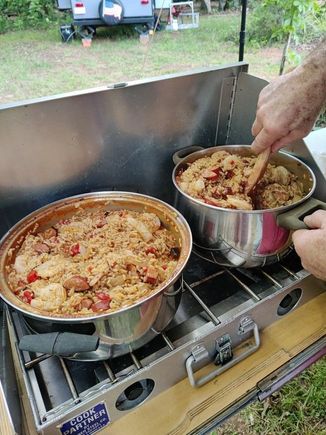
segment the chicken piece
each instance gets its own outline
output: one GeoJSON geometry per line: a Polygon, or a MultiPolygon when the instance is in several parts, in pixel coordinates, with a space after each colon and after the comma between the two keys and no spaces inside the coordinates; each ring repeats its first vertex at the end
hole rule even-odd
{"type": "Polygon", "coordinates": [[[146,242],[150,241],[153,237],[153,235],[149,229],[147,225],[146,225],[142,222],[141,221],[136,219],[131,216],[128,215],[127,217],[127,221],[141,236],[145,242],[146,242]]]}
{"type": "Polygon", "coordinates": [[[15,260],[14,264],[14,268],[19,275],[25,275],[27,272],[27,267],[28,269],[27,263],[27,259],[25,255],[18,255],[15,260]]]}
{"type": "Polygon", "coordinates": [[[233,208],[235,208],[241,210],[252,210],[253,208],[252,204],[249,202],[249,198],[247,202],[247,200],[238,198],[234,196],[227,196],[227,201],[229,205],[233,208]]]}
{"type": "Polygon", "coordinates": [[[161,226],[161,222],[158,216],[153,213],[143,213],[141,216],[142,221],[144,222],[147,227],[148,225],[149,230],[152,232],[154,232],[158,230],[161,226]]]}
{"type": "Polygon", "coordinates": [[[195,181],[191,183],[191,190],[192,188],[195,192],[199,193],[204,190],[205,186],[205,182],[201,179],[197,180],[195,180],[195,181]]]}
{"type": "Polygon", "coordinates": [[[282,166],[276,166],[278,167],[272,169],[272,177],[274,182],[285,186],[290,184],[291,180],[291,175],[289,171],[285,168],[282,166]]]}
{"type": "Polygon", "coordinates": [[[30,304],[34,308],[49,311],[53,311],[60,307],[65,301],[67,297],[66,291],[63,286],[57,283],[53,283],[37,289],[34,289],[35,298],[31,300],[30,304]]]}
{"type": "Polygon", "coordinates": [[[35,269],[39,277],[44,278],[49,278],[59,273],[65,269],[66,263],[60,256],[56,256],[36,267],[35,269]]]}

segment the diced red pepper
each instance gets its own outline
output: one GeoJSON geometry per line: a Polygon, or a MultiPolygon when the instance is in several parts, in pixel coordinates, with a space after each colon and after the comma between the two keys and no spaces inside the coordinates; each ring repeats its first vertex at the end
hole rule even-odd
{"type": "Polygon", "coordinates": [[[145,282],[146,282],[153,285],[154,284],[156,284],[158,277],[158,272],[155,268],[151,267],[149,267],[145,277],[145,282]]]}
{"type": "Polygon", "coordinates": [[[146,249],[145,253],[147,254],[152,253],[152,254],[156,254],[157,250],[155,247],[150,247],[146,249]]]}
{"type": "Polygon", "coordinates": [[[35,282],[39,277],[36,270],[32,270],[28,273],[27,278],[27,282],[30,283],[35,282]]]}
{"type": "Polygon", "coordinates": [[[31,300],[35,297],[34,292],[27,290],[26,289],[23,293],[23,298],[22,298],[24,302],[29,303],[31,303],[31,300]]]}
{"type": "Polygon", "coordinates": [[[166,270],[168,266],[164,264],[163,266],[162,264],[162,269],[165,270],[166,270]]]}
{"type": "Polygon", "coordinates": [[[107,294],[103,292],[100,292],[96,293],[96,295],[100,300],[107,301],[111,301],[111,299],[110,295],[107,294]]]}
{"type": "Polygon", "coordinates": [[[110,302],[109,300],[100,300],[92,304],[91,308],[93,312],[97,312],[101,310],[105,310],[109,308],[110,302]]]}
{"type": "Polygon", "coordinates": [[[70,247],[70,255],[73,256],[74,256],[80,253],[80,247],[79,243],[75,244],[70,247]]]}

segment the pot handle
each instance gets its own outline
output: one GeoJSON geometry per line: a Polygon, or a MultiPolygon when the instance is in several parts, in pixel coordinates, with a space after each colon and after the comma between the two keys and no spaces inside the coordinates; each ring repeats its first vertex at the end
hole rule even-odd
{"type": "Polygon", "coordinates": [[[303,221],[304,217],[309,215],[318,210],[326,210],[326,203],[322,201],[318,200],[314,198],[310,198],[305,202],[297,207],[296,207],[278,215],[277,218],[277,225],[287,229],[293,230],[302,229],[310,229],[303,221]]]}
{"type": "Polygon", "coordinates": [[[80,334],[64,332],[63,333],[57,332],[49,333],[30,335],[23,336],[20,340],[18,349],[33,352],[37,352],[50,355],[63,356],[69,356],[76,353],[92,351],[96,350],[99,344],[99,337],[92,335],[80,334]]]}
{"type": "Polygon", "coordinates": [[[192,145],[194,146],[189,146],[177,151],[173,154],[172,159],[175,165],[176,165],[180,162],[186,157],[194,152],[199,151],[204,149],[204,147],[200,146],[192,145]]]}

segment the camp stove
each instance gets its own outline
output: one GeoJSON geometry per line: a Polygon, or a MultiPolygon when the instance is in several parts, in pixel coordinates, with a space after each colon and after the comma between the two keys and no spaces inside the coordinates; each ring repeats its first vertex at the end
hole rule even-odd
{"type": "Polygon", "coordinates": [[[19,313],[6,308],[7,322],[16,371],[24,397],[30,400],[24,404],[26,414],[33,416],[33,423],[39,433],[50,434],[65,433],[65,429],[80,414],[80,425],[93,424],[107,424],[121,418],[136,407],[187,377],[194,388],[203,385],[256,351],[260,345],[259,331],[323,291],[324,287],[321,283],[302,269],[299,259],[294,252],[280,263],[258,269],[230,269],[218,266],[213,258],[204,258],[203,253],[195,249],[184,273],[181,303],[174,319],[165,331],[141,348],[122,356],[104,361],[81,362],[58,357],[18,351],[18,344],[20,337],[29,333],[23,318],[19,313]],[[215,361],[216,368],[204,377],[197,377],[196,370],[210,361],[215,361]],[[252,342],[239,356],[233,357],[234,348],[252,336],[252,342]],[[94,420],[87,420],[93,413],[98,417],[94,420]]]}
{"type": "MultiPolygon", "coordinates": [[[[326,285],[305,271],[294,251],[277,263],[254,269],[230,268],[218,265],[218,259],[211,253],[194,246],[193,253],[183,273],[181,302],[174,318],[167,328],[142,347],[115,358],[83,361],[20,351],[18,345],[20,338],[31,332],[20,314],[2,304],[1,373],[0,397],[6,397],[5,410],[19,434],[90,434],[99,431],[106,433],[123,434],[125,430],[118,430],[119,425],[186,381],[188,387],[187,394],[196,397],[236,368],[257,355],[266,343],[262,338],[265,330],[293,315],[322,295],[326,285]]],[[[111,85],[103,88],[3,106],[0,111],[0,146],[2,158],[0,165],[1,214],[0,229],[2,234],[29,212],[57,199],[84,192],[111,189],[139,192],[154,196],[173,204],[174,194],[171,176],[173,168],[172,155],[177,151],[195,144],[207,147],[223,144],[249,144],[252,139],[250,129],[254,118],[258,95],[265,82],[247,73],[247,64],[240,62],[226,67],[206,69],[127,84],[111,85]]],[[[326,182],[325,177],[305,144],[300,142],[287,149],[300,157],[313,168],[317,179],[316,197],[323,199],[326,182]]],[[[312,335],[313,351],[306,345],[299,348],[305,367],[322,355],[324,346],[319,334],[312,335]]],[[[131,428],[134,434],[153,433],[145,414],[145,424],[131,428]]],[[[269,388],[260,390],[261,398],[266,397],[273,390],[274,374],[271,366],[269,388]]],[[[245,403],[243,396],[240,404],[224,410],[229,416],[245,403]]],[[[171,417],[175,403],[165,403],[165,412],[171,417]]],[[[155,420],[151,425],[160,433],[167,433],[155,425],[155,420]]],[[[208,402],[201,398],[203,410],[208,402]]],[[[182,426],[175,434],[185,433],[182,426]]],[[[258,394],[251,392],[251,400],[258,394]]]]}

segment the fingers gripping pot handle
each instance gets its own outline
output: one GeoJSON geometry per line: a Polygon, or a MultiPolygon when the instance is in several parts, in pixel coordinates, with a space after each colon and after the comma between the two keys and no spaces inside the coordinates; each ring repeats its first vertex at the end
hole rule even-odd
{"type": "Polygon", "coordinates": [[[326,203],[322,201],[318,200],[314,198],[310,198],[302,204],[286,212],[282,213],[277,216],[277,222],[278,226],[288,229],[292,230],[303,229],[309,229],[309,227],[305,224],[303,220],[305,216],[309,215],[318,210],[326,210],[326,203]]]}
{"type": "Polygon", "coordinates": [[[194,372],[194,366],[199,364],[204,361],[209,361],[209,354],[204,345],[196,346],[186,361],[186,369],[191,387],[200,387],[213,379],[240,362],[258,350],[260,346],[260,338],[258,326],[255,322],[248,317],[244,317],[240,322],[238,333],[240,335],[245,334],[252,331],[253,333],[254,343],[248,347],[247,346],[245,351],[234,357],[231,352],[231,359],[225,364],[223,366],[212,371],[203,376],[196,379],[194,372]]]}
{"type": "Polygon", "coordinates": [[[19,349],[32,352],[38,352],[50,355],[63,356],[69,356],[79,352],[87,352],[96,350],[99,344],[99,337],[91,335],[79,334],[64,332],[65,333],[53,332],[55,333],[50,333],[30,335],[23,336],[20,340],[19,349]]]}

